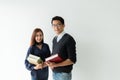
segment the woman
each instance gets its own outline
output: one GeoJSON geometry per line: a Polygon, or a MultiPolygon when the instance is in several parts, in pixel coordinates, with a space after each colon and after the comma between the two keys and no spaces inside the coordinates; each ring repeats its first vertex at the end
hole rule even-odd
{"type": "Polygon", "coordinates": [[[50,50],[48,44],[44,43],[44,38],[43,40],[44,37],[43,32],[40,28],[36,28],[36,30],[35,28],[32,34],[30,46],[27,53],[25,61],[25,65],[27,69],[31,71],[31,80],[48,80],[48,73],[49,73],[47,65],[44,63],[45,59],[46,58],[50,56],[50,50]],[[36,64],[32,64],[27,61],[27,56],[28,58],[29,54],[32,54],[39,57],[43,60],[43,63],[35,65],[36,64]]]}

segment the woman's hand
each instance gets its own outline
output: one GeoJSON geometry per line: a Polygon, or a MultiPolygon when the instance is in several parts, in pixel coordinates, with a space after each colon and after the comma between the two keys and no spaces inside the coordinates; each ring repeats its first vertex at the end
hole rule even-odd
{"type": "Polygon", "coordinates": [[[43,63],[39,64],[38,64],[33,68],[36,70],[44,68],[43,67],[43,63]]]}

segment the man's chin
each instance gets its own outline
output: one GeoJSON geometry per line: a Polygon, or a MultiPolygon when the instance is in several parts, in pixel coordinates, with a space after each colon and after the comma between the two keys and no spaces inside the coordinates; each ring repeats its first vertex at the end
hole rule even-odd
{"type": "Polygon", "coordinates": [[[57,32],[55,33],[58,35],[61,33],[57,32]]]}

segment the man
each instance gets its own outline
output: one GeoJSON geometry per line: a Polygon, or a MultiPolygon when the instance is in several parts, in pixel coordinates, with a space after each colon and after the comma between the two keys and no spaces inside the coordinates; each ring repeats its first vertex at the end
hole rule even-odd
{"type": "Polygon", "coordinates": [[[52,69],[53,73],[53,80],[71,80],[72,76],[71,72],[73,68],[73,65],[76,61],[76,43],[72,36],[67,33],[64,32],[64,26],[65,28],[64,20],[63,18],[59,16],[56,16],[52,18],[51,23],[54,30],[56,34],[56,35],[53,40],[52,53],[52,54],[56,54],[58,53],[61,57],[63,60],[62,62],[57,63],[53,62],[49,62],[47,63],[50,68],[52,69]]]}

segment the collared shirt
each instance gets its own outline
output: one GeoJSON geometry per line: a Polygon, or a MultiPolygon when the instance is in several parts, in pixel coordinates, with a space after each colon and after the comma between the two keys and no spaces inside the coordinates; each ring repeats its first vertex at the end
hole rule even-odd
{"type": "Polygon", "coordinates": [[[65,32],[64,31],[60,33],[57,37],[57,41],[58,43],[60,39],[64,36],[65,32]]]}

